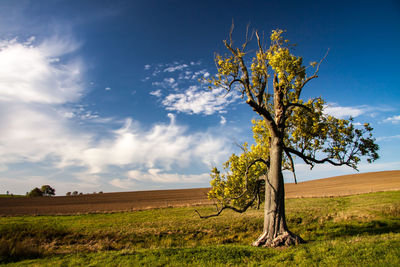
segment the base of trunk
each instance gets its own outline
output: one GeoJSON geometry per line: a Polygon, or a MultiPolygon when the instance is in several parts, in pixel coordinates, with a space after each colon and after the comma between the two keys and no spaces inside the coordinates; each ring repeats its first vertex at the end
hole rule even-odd
{"type": "Polygon", "coordinates": [[[260,247],[276,247],[289,246],[296,245],[302,243],[306,243],[302,238],[294,234],[289,231],[287,231],[280,234],[276,237],[272,239],[267,236],[269,235],[265,232],[251,245],[255,246],[260,247]]]}

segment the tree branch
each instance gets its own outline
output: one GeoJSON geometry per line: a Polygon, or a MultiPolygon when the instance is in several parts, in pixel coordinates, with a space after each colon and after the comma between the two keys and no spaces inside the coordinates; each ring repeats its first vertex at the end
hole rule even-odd
{"type": "Polygon", "coordinates": [[[289,110],[294,108],[295,107],[303,108],[304,109],[309,112],[312,112],[312,109],[302,104],[296,103],[290,103],[286,105],[285,111],[289,111],[289,110]]]}
{"type": "Polygon", "coordinates": [[[319,62],[317,65],[317,67],[313,75],[307,78],[306,79],[300,86],[298,90],[298,96],[296,97],[299,97],[302,90],[305,85],[310,81],[315,78],[319,78],[318,77],[319,68],[322,63],[326,58],[329,52],[329,49],[328,49],[325,55],[319,62]]]}
{"type": "Polygon", "coordinates": [[[198,210],[195,210],[195,211],[199,216],[200,218],[205,219],[218,216],[222,213],[222,211],[226,209],[230,209],[236,212],[241,213],[245,212],[248,208],[252,206],[254,202],[258,197],[258,195],[257,193],[261,184],[262,180],[258,180],[256,186],[254,194],[254,196],[243,208],[239,209],[233,206],[229,205],[225,205],[223,206],[219,209],[217,209],[217,213],[209,215],[204,216],[200,214],[198,210]]]}
{"type": "Polygon", "coordinates": [[[309,165],[313,166],[312,162],[313,163],[321,164],[324,163],[329,163],[335,166],[341,166],[346,165],[351,167],[350,163],[348,161],[344,161],[336,162],[332,160],[329,157],[319,160],[309,156],[307,156],[300,152],[294,149],[286,147],[284,147],[285,152],[291,153],[296,155],[303,159],[304,162],[309,165]]]}
{"type": "Polygon", "coordinates": [[[268,125],[269,125],[270,129],[274,135],[277,135],[278,133],[278,129],[276,124],[274,120],[268,110],[264,108],[257,104],[254,100],[249,99],[245,102],[253,108],[253,110],[257,112],[257,113],[265,118],[268,125]]]}
{"type": "Polygon", "coordinates": [[[262,162],[263,163],[269,168],[270,167],[270,163],[267,159],[267,161],[261,158],[258,158],[250,163],[250,165],[246,167],[245,178],[245,185],[246,189],[238,196],[230,198],[230,200],[235,200],[240,198],[244,196],[248,191],[248,172],[251,167],[258,162],[262,162]]]}

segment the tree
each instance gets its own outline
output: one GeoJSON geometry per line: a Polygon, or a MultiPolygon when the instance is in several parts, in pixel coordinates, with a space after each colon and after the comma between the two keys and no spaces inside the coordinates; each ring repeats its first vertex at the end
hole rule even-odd
{"type": "Polygon", "coordinates": [[[42,197],[43,195],[43,193],[40,189],[36,187],[37,188],[32,189],[29,193],[28,196],[31,197],[42,197]]]}
{"type": "Polygon", "coordinates": [[[55,194],[55,189],[48,185],[44,185],[41,187],[41,191],[42,191],[44,196],[54,196],[55,194]]]}
{"type": "Polygon", "coordinates": [[[254,145],[243,144],[243,154],[238,156],[233,154],[223,167],[228,171],[222,174],[216,167],[212,171],[211,190],[207,197],[216,200],[217,214],[199,217],[206,218],[219,215],[224,209],[231,209],[238,212],[245,212],[249,207],[259,206],[264,200],[264,231],[252,245],[257,246],[273,247],[303,243],[303,239],[289,231],[285,218],[284,185],[282,170],[287,169],[292,171],[296,182],[294,158],[298,157],[312,168],[316,164],[328,163],[337,166],[345,165],[356,169],[361,156],[366,156],[368,163],[378,159],[378,148],[371,133],[373,129],[366,123],[359,129],[349,120],[335,118],[325,113],[326,102],[320,97],[307,100],[301,99],[301,94],[306,85],[312,80],[318,77],[319,68],[326,56],[319,62],[311,62],[309,67],[304,66],[302,57],[292,55],[293,45],[283,38],[283,30],[273,30],[270,38],[271,42],[268,48],[255,31],[257,42],[253,57],[249,68],[246,48],[252,38],[246,34],[246,39],[241,47],[235,47],[232,40],[233,24],[229,37],[224,43],[229,53],[225,55],[216,55],[215,60],[218,71],[215,77],[208,80],[211,84],[210,88],[225,88],[228,93],[238,89],[244,101],[262,118],[253,122],[254,145]],[[307,75],[311,68],[311,76],[307,75]]]}
{"type": "Polygon", "coordinates": [[[78,191],[73,191],[72,194],[73,196],[77,196],[78,195],[78,191]]]}

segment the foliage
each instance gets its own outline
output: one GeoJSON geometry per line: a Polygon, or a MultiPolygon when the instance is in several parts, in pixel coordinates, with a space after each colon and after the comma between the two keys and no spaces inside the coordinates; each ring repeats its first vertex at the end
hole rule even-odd
{"type": "Polygon", "coordinates": [[[49,185],[44,185],[41,187],[41,191],[42,191],[44,196],[54,196],[55,194],[55,189],[53,188],[49,185]]]}
{"type": "Polygon", "coordinates": [[[258,208],[264,197],[264,190],[258,185],[264,183],[264,179],[258,179],[267,173],[267,165],[263,159],[267,159],[269,154],[269,147],[263,144],[268,143],[269,136],[267,131],[263,131],[264,126],[261,122],[253,120],[253,136],[256,143],[249,146],[246,142],[242,147],[243,153],[240,155],[232,154],[228,161],[224,163],[224,168],[228,173],[221,173],[217,168],[213,168],[211,174],[212,179],[211,184],[212,188],[208,194],[209,199],[215,199],[219,205],[224,206],[231,205],[241,210],[245,210],[249,203],[253,206],[257,203],[258,208]]]}
{"type": "Polygon", "coordinates": [[[28,193],[27,194],[28,197],[35,197],[50,196],[54,196],[55,194],[55,189],[48,185],[44,185],[40,188],[42,189],[37,188],[37,187],[33,189],[28,193]]]}
{"type": "Polygon", "coordinates": [[[41,197],[43,196],[43,192],[38,188],[36,187],[30,191],[28,195],[28,197],[41,197]]]}
{"type": "MultiPolygon", "coordinates": [[[[8,246],[7,251],[11,251],[14,246],[19,246],[22,253],[24,245],[33,244],[38,248],[36,256],[34,251],[14,257],[15,254],[2,254],[2,263],[13,261],[17,266],[36,265],[59,265],[140,266],[220,266],[235,265],[266,266],[298,265],[302,266],[323,265],[360,265],[377,266],[398,265],[400,260],[400,221],[398,204],[400,200],[400,191],[367,194],[347,197],[288,199],[286,205],[289,212],[288,221],[289,226],[308,240],[308,244],[281,250],[253,248],[245,245],[255,238],[264,214],[257,210],[251,210],[243,215],[228,211],[224,217],[216,217],[209,220],[201,220],[193,214],[193,207],[156,209],[136,212],[63,216],[39,216],[5,217],[0,220],[0,248],[8,246]]],[[[198,207],[203,212],[212,212],[212,206],[198,207]]]]}
{"type": "Polygon", "coordinates": [[[336,166],[345,165],[356,169],[362,157],[366,157],[368,162],[372,162],[379,158],[377,152],[379,148],[372,135],[373,128],[366,122],[361,128],[355,125],[352,118],[348,119],[340,119],[326,114],[325,109],[327,104],[321,97],[305,100],[301,98],[302,91],[306,84],[318,76],[320,65],[326,56],[319,62],[311,62],[309,66],[304,66],[302,57],[296,56],[292,53],[294,45],[287,40],[283,38],[284,30],[273,30],[270,38],[271,42],[267,50],[256,32],[258,46],[250,60],[247,56],[253,53],[246,50],[249,40],[247,36],[242,47],[234,47],[232,39],[232,28],[229,41],[223,41],[230,54],[222,55],[216,53],[215,60],[218,72],[215,77],[206,80],[211,84],[210,88],[224,88],[229,92],[233,90],[239,90],[248,105],[262,118],[253,122],[253,133],[255,144],[250,146],[246,143],[242,146],[243,152],[239,155],[232,155],[224,165],[225,173],[221,173],[217,168],[213,168],[211,175],[212,179],[211,184],[212,188],[208,195],[210,199],[215,200],[218,206],[217,216],[225,209],[232,209],[240,213],[264,200],[263,193],[266,183],[271,182],[266,179],[270,164],[280,164],[280,162],[270,162],[271,138],[275,139],[274,144],[283,147],[282,168],[292,171],[296,181],[294,160],[297,156],[312,168],[316,164],[329,163],[336,166]],[[250,68],[245,64],[252,61],[250,68]],[[311,70],[311,75],[306,74],[311,70]]]}

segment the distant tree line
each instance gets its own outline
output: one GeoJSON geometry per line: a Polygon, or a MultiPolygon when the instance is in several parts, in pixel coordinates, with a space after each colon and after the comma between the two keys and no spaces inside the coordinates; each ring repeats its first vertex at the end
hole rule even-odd
{"type": "MultiPolygon", "coordinates": [[[[67,191],[66,196],[72,196],[83,195],[83,193],[81,192],[79,193],[78,191],[74,191],[72,192],[68,192],[67,191]]],[[[104,191],[99,191],[98,194],[102,194],[103,192],[104,191]]],[[[93,194],[96,194],[96,192],[93,192],[93,194]]]]}

